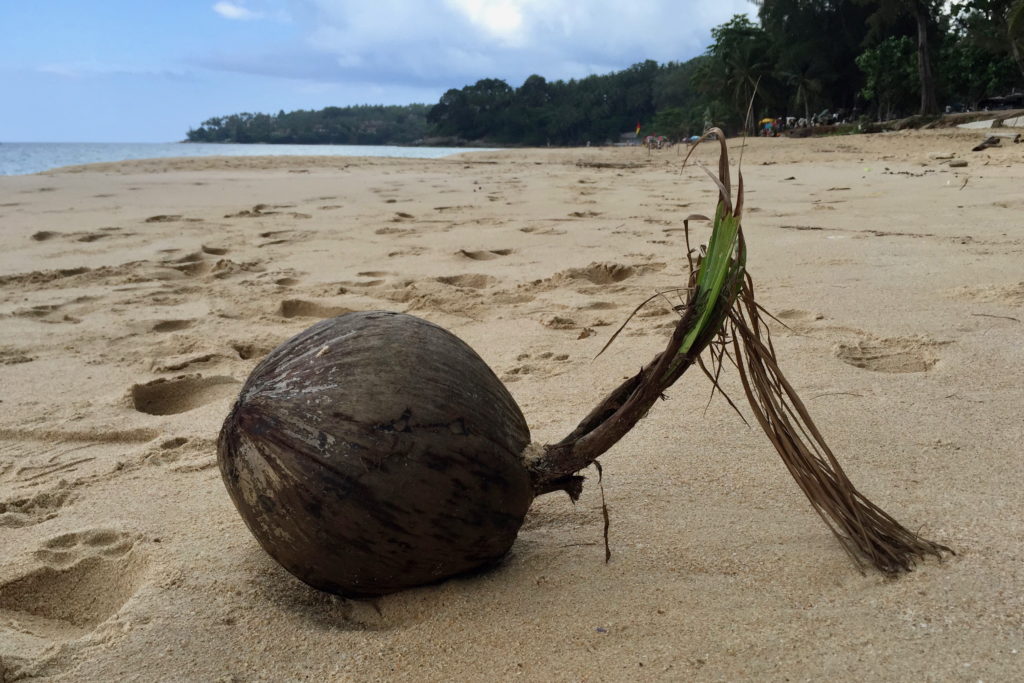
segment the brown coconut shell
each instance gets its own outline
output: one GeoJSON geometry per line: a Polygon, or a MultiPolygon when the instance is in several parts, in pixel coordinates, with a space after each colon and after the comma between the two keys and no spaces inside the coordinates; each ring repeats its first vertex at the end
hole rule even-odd
{"type": "Polygon", "coordinates": [[[349,596],[372,596],[425,584],[490,565],[504,556],[513,542],[534,494],[521,455],[531,436],[518,405],[488,366],[471,348],[445,329],[413,316],[379,311],[352,313],[319,322],[272,351],[251,374],[223,426],[218,443],[218,461],[225,484],[242,517],[263,548],[292,574],[316,588],[349,596]]]}

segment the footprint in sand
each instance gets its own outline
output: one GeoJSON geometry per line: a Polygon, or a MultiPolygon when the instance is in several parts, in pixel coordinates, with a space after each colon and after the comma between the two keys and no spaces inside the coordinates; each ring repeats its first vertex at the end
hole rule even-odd
{"type": "Polygon", "coordinates": [[[520,354],[517,358],[518,361],[540,361],[538,362],[527,362],[512,368],[503,374],[502,379],[505,383],[515,382],[529,375],[540,378],[554,377],[562,374],[566,371],[558,365],[569,360],[569,354],[556,354],[552,352],[541,352],[531,359],[531,354],[527,353],[520,354]]]}
{"type": "Polygon", "coordinates": [[[76,241],[85,243],[89,243],[97,241],[111,236],[111,233],[86,233],[75,238],[76,241]]]}
{"type": "Polygon", "coordinates": [[[579,326],[575,320],[564,316],[553,315],[546,317],[541,321],[544,326],[550,329],[561,330],[568,330],[577,328],[579,326]]]}
{"type": "Polygon", "coordinates": [[[199,374],[177,376],[170,379],[160,378],[147,383],[134,385],[129,392],[131,404],[137,411],[151,415],[163,416],[183,413],[215,401],[234,396],[238,390],[238,380],[228,376],[213,376],[205,377],[199,374]]]}
{"type": "Polygon", "coordinates": [[[566,231],[550,227],[537,227],[529,226],[518,229],[522,232],[537,235],[562,235],[566,234],[566,231]]]}
{"type": "Polygon", "coordinates": [[[44,516],[66,504],[71,498],[63,499],[60,495],[47,496],[65,486],[73,489],[84,481],[105,477],[124,471],[125,466],[131,459],[134,446],[151,440],[156,436],[152,430],[85,430],[79,431],[0,429],[0,482],[10,484],[19,491],[19,498],[6,500],[7,512],[42,512],[44,516]]]}
{"type": "Polygon", "coordinates": [[[233,341],[229,344],[230,348],[237,354],[238,358],[242,360],[259,359],[266,355],[280,343],[280,340],[269,337],[257,340],[233,341]]]}
{"type": "Polygon", "coordinates": [[[417,231],[411,228],[384,227],[375,230],[373,234],[380,235],[392,235],[396,236],[405,235],[417,234],[417,231]]]}
{"type": "Polygon", "coordinates": [[[288,244],[307,239],[311,233],[291,230],[274,230],[261,233],[259,236],[268,240],[255,245],[259,248],[283,244],[288,244]]]}
{"type": "Polygon", "coordinates": [[[61,311],[65,304],[42,304],[16,310],[13,315],[17,317],[33,319],[39,322],[48,323],[80,323],[81,319],[62,312],[61,311]]]}
{"type": "Polygon", "coordinates": [[[610,310],[618,308],[618,305],[614,303],[605,301],[593,301],[580,307],[576,310],[610,310]]]}
{"type": "Polygon", "coordinates": [[[116,529],[95,528],[62,534],[48,539],[32,555],[29,571],[0,568],[0,658],[0,673],[9,681],[32,673],[33,665],[55,645],[89,636],[103,624],[117,615],[143,584],[147,566],[144,556],[137,548],[137,537],[116,529]]]}
{"type": "Polygon", "coordinates": [[[338,281],[339,288],[336,293],[346,293],[351,288],[370,288],[379,286],[385,283],[385,277],[397,274],[396,273],[385,271],[362,271],[357,273],[357,276],[373,278],[368,280],[346,280],[338,281]]]}
{"type": "Polygon", "coordinates": [[[524,364],[513,368],[504,373],[501,378],[503,383],[508,384],[521,380],[526,376],[536,373],[539,370],[537,366],[529,364],[524,364]]]}
{"type": "Polygon", "coordinates": [[[9,275],[0,276],[0,286],[17,285],[39,285],[62,279],[69,278],[89,273],[93,270],[87,267],[76,267],[72,268],[51,270],[39,270],[26,273],[17,273],[9,275]]]}
{"type": "Polygon", "coordinates": [[[595,284],[610,284],[620,282],[631,277],[636,273],[636,269],[631,266],[615,263],[593,263],[584,268],[570,269],[561,273],[571,279],[583,279],[595,284]]]}
{"type": "Polygon", "coordinates": [[[1016,283],[1006,284],[973,285],[959,287],[949,292],[953,297],[972,301],[1019,306],[1024,303],[1024,280],[1016,283]]]}
{"type": "Polygon", "coordinates": [[[443,284],[461,288],[478,289],[482,289],[488,287],[497,280],[493,277],[485,274],[465,274],[461,275],[436,277],[436,281],[443,284]]]}
{"type": "Polygon", "coordinates": [[[469,251],[460,249],[456,254],[474,260],[491,260],[510,255],[514,251],[511,249],[484,250],[469,251]]]}
{"type": "Polygon", "coordinates": [[[154,322],[150,328],[149,326],[149,331],[159,333],[163,333],[179,331],[189,328],[194,322],[193,320],[183,319],[171,319],[169,320],[162,320],[154,322]]]}
{"type": "Polygon", "coordinates": [[[55,487],[30,494],[19,495],[0,502],[0,528],[17,528],[34,525],[56,517],[61,509],[73,501],[74,493],[67,483],[60,483],[55,487]]]}
{"type": "Polygon", "coordinates": [[[782,309],[773,315],[793,332],[801,335],[838,337],[849,339],[833,345],[833,354],[844,362],[855,367],[882,373],[903,373],[926,372],[936,365],[940,359],[935,349],[948,343],[919,337],[901,338],[881,338],[861,330],[832,323],[821,313],[799,309],[782,309]]]}
{"type": "Polygon", "coordinates": [[[13,365],[31,362],[36,360],[36,356],[31,355],[30,349],[20,349],[16,347],[0,347],[0,365],[13,365]]]}
{"type": "Polygon", "coordinates": [[[279,212],[273,211],[266,211],[270,207],[265,204],[258,204],[249,209],[244,209],[234,213],[224,215],[224,218],[228,218],[245,217],[245,218],[258,217],[266,215],[272,215],[279,212]]]}
{"type": "MultiPolygon", "coordinates": [[[[646,319],[667,316],[675,313],[672,308],[662,305],[647,305],[640,309],[636,314],[635,318],[646,319]]],[[[673,327],[676,321],[672,321],[672,325],[673,327]]]]}
{"type": "Polygon", "coordinates": [[[887,373],[903,373],[924,372],[929,370],[940,360],[933,350],[942,343],[916,338],[869,338],[852,343],[840,343],[835,348],[835,355],[845,363],[868,370],[887,373]]]}
{"type": "Polygon", "coordinates": [[[414,246],[412,247],[389,252],[387,255],[390,258],[405,256],[420,256],[428,251],[425,247],[414,246]]]}
{"type": "Polygon", "coordinates": [[[280,287],[293,287],[301,282],[300,276],[306,274],[290,269],[285,269],[281,270],[265,271],[256,277],[260,283],[264,283],[268,281],[280,287]]]}
{"type": "Polygon", "coordinates": [[[207,276],[217,279],[225,279],[241,273],[263,272],[264,268],[259,262],[246,262],[238,263],[228,259],[210,260],[203,251],[197,251],[176,258],[164,260],[157,263],[143,262],[132,270],[136,280],[174,281],[207,276]]]}
{"type": "Polygon", "coordinates": [[[304,317],[313,318],[329,318],[352,312],[352,309],[337,305],[314,301],[299,299],[285,299],[279,306],[279,315],[286,318],[304,317]]]}
{"type": "Polygon", "coordinates": [[[783,309],[773,314],[774,316],[786,323],[795,322],[812,322],[822,320],[826,317],[822,314],[800,309],[783,309]]]}
{"type": "Polygon", "coordinates": [[[225,357],[220,354],[212,352],[196,352],[155,359],[152,364],[152,370],[155,372],[175,372],[183,370],[191,366],[200,364],[204,365],[208,364],[212,364],[225,357]]]}
{"type": "Polygon", "coordinates": [[[788,331],[800,334],[808,334],[830,330],[839,331],[840,328],[821,322],[826,320],[824,314],[800,309],[783,309],[773,313],[773,317],[785,325],[788,331]]]}
{"type": "Polygon", "coordinates": [[[168,466],[171,472],[182,473],[194,472],[216,467],[216,443],[211,439],[193,439],[179,436],[161,439],[151,447],[143,458],[148,465],[168,466]]]}
{"type": "Polygon", "coordinates": [[[199,276],[210,272],[213,266],[205,257],[202,251],[197,251],[185,255],[165,262],[162,265],[177,271],[187,276],[199,276]]]}
{"type": "Polygon", "coordinates": [[[598,285],[618,283],[636,275],[659,271],[665,268],[666,264],[662,263],[651,263],[636,265],[627,265],[616,263],[606,262],[602,263],[593,263],[583,268],[574,268],[556,273],[555,278],[582,279],[598,285]]]}

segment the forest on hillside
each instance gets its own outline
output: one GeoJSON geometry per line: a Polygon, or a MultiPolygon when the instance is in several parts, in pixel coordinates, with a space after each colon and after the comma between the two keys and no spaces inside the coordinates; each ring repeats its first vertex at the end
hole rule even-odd
{"type": "Polygon", "coordinates": [[[636,129],[677,139],[716,125],[734,132],[744,128],[748,104],[753,101],[752,120],[790,116],[808,119],[866,121],[977,108],[998,102],[994,97],[1024,90],[1024,0],[761,0],[757,23],[740,14],[712,30],[712,43],[703,54],[686,61],[660,64],[650,59],[616,72],[577,79],[549,81],[535,73],[515,88],[502,79],[488,78],[446,92],[434,106],[329,108],[314,112],[282,112],[275,116],[244,114],[212,119],[188,134],[191,141],[240,142],[309,142],[355,144],[411,144],[433,139],[448,143],[467,141],[513,145],[559,145],[604,144],[636,129]]]}

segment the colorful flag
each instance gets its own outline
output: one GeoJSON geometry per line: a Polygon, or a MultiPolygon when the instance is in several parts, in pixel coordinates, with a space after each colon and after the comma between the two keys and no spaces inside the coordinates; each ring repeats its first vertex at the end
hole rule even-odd
{"type": "Polygon", "coordinates": [[[639,121],[638,121],[636,125],[635,133],[638,137],[639,136],[641,129],[641,125],[639,121]]]}

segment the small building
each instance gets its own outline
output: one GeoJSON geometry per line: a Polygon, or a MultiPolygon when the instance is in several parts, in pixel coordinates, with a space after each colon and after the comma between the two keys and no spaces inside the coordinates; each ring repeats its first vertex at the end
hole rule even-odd
{"type": "Polygon", "coordinates": [[[619,141],[615,144],[618,146],[639,146],[641,143],[641,139],[635,131],[631,131],[620,134],[619,141]]]}

